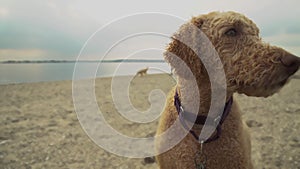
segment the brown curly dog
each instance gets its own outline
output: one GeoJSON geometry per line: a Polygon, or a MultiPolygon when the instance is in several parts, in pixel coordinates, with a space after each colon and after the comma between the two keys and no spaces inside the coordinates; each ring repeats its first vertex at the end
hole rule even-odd
{"type": "MultiPolygon", "coordinates": [[[[267,97],[279,91],[286,83],[291,75],[292,75],[298,70],[300,63],[300,59],[281,48],[264,43],[259,36],[259,30],[256,25],[252,21],[241,14],[233,12],[213,12],[208,14],[192,18],[190,22],[198,28],[208,37],[221,59],[226,77],[227,93],[227,101],[230,100],[235,92],[242,93],[250,96],[267,97]]],[[[157,131],[157,135],[161,134],[169,128],[175,121],[178,117],[178,112],[174,103],[174,96],[177,90],[181,104],[185,110],[189,110],[190,102],[198,98],[194,98],[195,87],[191,86],[190,78],[187,78],[182,70],[182,64],[177,61],[174,57],[178,57],[188,66],[195,77],[199,91],[200,105],[198,115],[207,115],[210,107],[211,93],[211,88],[210,79],[206,70],[203,64],[194,51],[174,37],[171,43],[170,43],[164,56],[166,60],[175,71],[178,79],[178,83],[169,94],[165,109],[161,117],[157,131]]],[[[223,133],[216,140],[203,144],[203,152],[207,157],[206,164],[204,159],[201,160],[207,169],[252,169],[250,137],[242,121],[240,111],[236,103],[233,98],[233,103],[229,113],[221,127],[223,133]]],[[[194,160],[197,152],[199,152],[200,144],[191,133],[188,133],[179,143],[169,150],[161,154],[156,157],[158,164],[161,169],[192,169],[196,168],[194,160]]],[[[156,148],[159,153],[161,148],[169,143],[173,138],[168,137],[156,141],[156,148]]],[[[182,34],[186,31],[190,31],[185,23],[174,36],[182,34]]],[[[199,134],[203,126],[195,124],[192,129],[195,133],[199,134]]],[[[197,42],[197,36],[193,36],[188,39],[192,43],[197,42]]],[[[206,44],[193,44],[204,49],[206,44]]],[[[181,126],[182,130],[186,129],[181,126]]]]}

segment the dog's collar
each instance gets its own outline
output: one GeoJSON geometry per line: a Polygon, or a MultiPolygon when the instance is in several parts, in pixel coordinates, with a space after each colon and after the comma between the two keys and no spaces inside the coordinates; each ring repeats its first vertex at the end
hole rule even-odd
{"type": "Polygon", "coordinates": [[[212,122],[208,123],[211,124],[215,123],[218,120],[220,120],[216,128],[216,133],[205,141],[204,142],[204,143],[208,143],[216,140],[220,137],[221,133],[221,126],[230,112],[232,105],[233,101],[233,97],[230,98],[228,102],[226,102],[222,115],[215,118],[208,117],[203,115],[196,115],[190,112],[184,111],[183,107],[182,107],[180,99],[178,93],[176,88],[176,90],[174,98],[174,104],[178,113],[179,119],[184,128],[190,132],[194,137],[196,140],[200,142],[198,135],[191,129],[189,128],[185,122],[185,120],[187,120],[196,124],[200,125],[204,125],[207,120],[212,122]]]}

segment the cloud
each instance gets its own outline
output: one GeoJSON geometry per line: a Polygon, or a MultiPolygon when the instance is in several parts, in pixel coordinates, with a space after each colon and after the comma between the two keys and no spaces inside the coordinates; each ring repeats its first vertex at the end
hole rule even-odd
{"type": "Polygon", "coordinates": [[[295,54],[299,56],[300,56],[300,34],[277,34],[279,35],[275,35],[263,38],[263,40],[273,45],[276,45],[282,47],[290,52],[295,54]]]}
{"type": "MultiPolygon", "coordinates": [[[[258,2],[250,0],[244,1],[237,0],[211,1],[202,0],[190,2],[169,0],[161,1],[157,0],[149,1],[132,0],[130,1],[119,1],[115,0],[103,2],[104,1],[88,1],[68,0],[64,1],[56,0],[41,1],[29,0],[24,1],[8,0],[2,0],[0,10],[0,50],[5,50],[12,53],[5,52],[0,53],[0,59],[8,59],[14,55],[15,58],[20,58],[20,51],[24,51],[24,60],[31,56],[29,51],[43,51],[35,53],[33,58],[50,59],[75,59],[82,46],[91,34],[104,24],[109,22],[114,19],[127,15],[139,12],[158,12],[169,13],[184,18],[189,19],[193,16],[216,10],[221,11],[226,11],[231,10],[243,13],[254,21],[261,30],[262,36],[268,38],[273,42],[281,42],[280,45],[292,47],[297,50],[300,43],[295,37],[299,37],[300,31],[300,21],[298,18],[300,11],[298,7],[300,3],[298,0],[281,1],[277,0],[262,0],[258,2]]],[[[153,23],[153,19],[145,19],[135,24],[124,26],[107,31],[107,33],[101,37],[108,43],[112,43],[116,41],[116,35],[128,30],[133,30],[139,25],[145,25],[153,23]]],[[[90,55],[97,55],[97,51],[102,50],[106,50],[106,45],[95,42],[90,50],[90,55]]],[[[119,53],[114,54],[121,56],[123,51],[127,49],[131,49],[133,45],[126,47],[124,43],[119,53]]],[[[158,23],[154,25],[158,28],[168,28],[168,24],[158,23]]],[[[157,44],[163,44],[148,40],[140,43],[157,44]]],[[[146,45],[136,44],[136,46],[148,46],[146,45]]],[[[179,27],[173,27],[174,31],[179,27]]],[[[170,24],[169,27],[175,26],[170,24]]]]}
{"type": "MultiPolygon", "coordinates": [[[[70,57],[70,55],[75,55],[80,50],[82,43],[80,40],[73,36],[71,36],[66,33],[60,31],[54,30],[49,27],[46,27],[42,25],[33,23],[25,23],[21,21],[16,22],[12,20],[10,23],[6,22],[4,27],[1,29],[0,34],[1,39],[0,42],[0,49],[22,50],[27,49],[38,49],[48,51],[48,52],[42,54],[45,54],[40,56],[44,58],[45,56],[52,57],[48,55],[54,52],[63,56],[70,57]]],[[[0,24],[4,24],[1,21],[0,24]]],[[[6,55],[0,55],[1,57],[6,55]]]]}
{"type": "MultiPolygon", "coordinates": [[[[0,49],[6,49],[15,50],[17,51],[10,54],[19,54],[18,51],[36,49],[46,51],[39,57],[43,58],[68,59],[74,59],[77,55],[82,45],[95,28],[98,27],[96,22],[92,22],[87,18],[78,14],[66,4],[60,2],[56,4],[52,2],[52,6],[41,1],[35,1],[30,0],[25,2],[6,1],[2,4],[5,6],[0,9],[0,15],[1,11],[13,11],[6,15],[6,17],[0,20],[0,49]]],[[[1,59],[5,58],[9,59],[9,56],[7,56],[2,53],[0,56],[1,59]]],[[[24,55],[25,60],[27,55],[24,55]]]]}
{"type": "Polygon", "coordinates": [[[7,56],[5,57],[7,58],[2,58],[0,57],[0,61],[7,60],[24,60],[22,59],[27,58],[29,60],[35,60],[40,59],[40,56],[45,56],[47,53],[48,52],[43,50],[37,49],[0,49],[0,56],[7,56]]]}
{"type": "Polygon", "coordinates": [[[9,14],[9,10],[6,8],[0,7],[0,18],[4,18],[8,16],[9,14]]]}

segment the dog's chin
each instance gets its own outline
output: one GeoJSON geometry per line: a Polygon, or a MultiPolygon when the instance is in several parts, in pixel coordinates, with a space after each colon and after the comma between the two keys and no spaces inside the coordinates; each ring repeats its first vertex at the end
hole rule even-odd
{"type": "Polygon", "coordinates": [[[271,89],[266,90],[262,90],[256,89],[252,88],[254,89],[243,89],[242,91],[238,91],[238,93],[248,95],[246,96],[261,97],[266,97],[264,98],[271,96],[280,90],[281,89],[273,90],[275,89],[269,90],[271,89]]]}
{"type": "Polygon", "coordinates": [[[274,94],[279,92],[286,83],[288,83],[289,79],[285,79],[283,80],[276,82],[278,83],[271,84],[267,84],[263,86],[257,87],[245,87],[242,89],[238,91],[238,93],[247,95],[247,96],[264,97],[268,97],[273,95],[274,94]]]}

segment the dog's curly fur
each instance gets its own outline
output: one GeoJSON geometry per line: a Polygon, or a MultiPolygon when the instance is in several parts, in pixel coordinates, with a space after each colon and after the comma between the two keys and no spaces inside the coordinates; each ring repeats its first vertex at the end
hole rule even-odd
{"type": "MultiPolygon", "coordinates": [[[[198,28],[208,37],[221,59],[226,76],[227,92],[227,100],[236,92],[245,94],[250,96],[267,97],[277,92],[288,80],[288,78],[298,70],[300,63],[298,58],[281,48],[264,43],[259,36],[259,30],[254,23],[243,15],[235,12],[214,12],[207,14],[192,18],[190,22],[198,28]]],[[[189,104],[194,98],[195,87],[189,85],[191,80],[185,73],[181,63],[173,57],[179,57],[190,69],[196,79],[200,95],[200,106],[198,114],[207,114],[210,106],[211,92],[210,82],[207,71],[193,50],[181,42],[175,37],[186,31],[191,31],[186,23],[180,28],[167,48],[165,55],[165,59],[174,69],[178,77],[178,83],[169,94],[165,109],[161,117],[157,131],[157,135],[161,134],[169,128],[174,123],[178,116],[174,104],[174,100],[175,88],[180,91],[180,98],[185,109],[189,109],[189,104]]],[[[213,142],[205,144],[203,150],[208,158],[205,168],[212,169],[252,169],[250,139],[248,132],[242,122],[240,112],[235,100],[229,115],[222,126],[222,134],[220,138],[213,142]]],[[[195,168],[194,161],[195,154],[200,148],[198,143],[190,133],[187,136],[171,149],[155,157],[161,169],[190,169],[195,168]]],[[[157,141],[157,152],[172,139],[168,137],[157,141]]],[[[200,45],[200,48],[205,48],[205,44],[194,44],[197,41],[195,36],[188,39],[194,46],[200,45]]],[[[201,130],[198,125],[198,129],[194,128],[199,134],[201,130]]]]}

